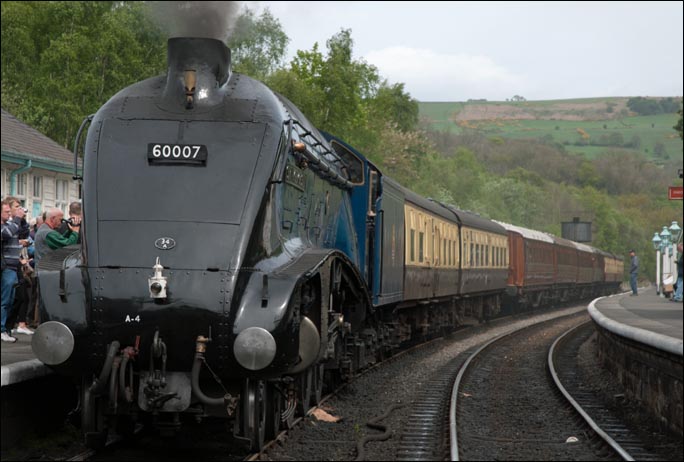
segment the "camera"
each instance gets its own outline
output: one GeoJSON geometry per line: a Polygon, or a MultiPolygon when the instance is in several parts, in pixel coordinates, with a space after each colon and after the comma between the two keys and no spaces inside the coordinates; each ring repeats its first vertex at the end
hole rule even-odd
{"type": "Polygon", "coordinates": [[[66,223],[71,226],[78,226],[80,225],[76,225],[72,218],[66,219],[62,218],[61,221],[62,223],[66,223]]]}

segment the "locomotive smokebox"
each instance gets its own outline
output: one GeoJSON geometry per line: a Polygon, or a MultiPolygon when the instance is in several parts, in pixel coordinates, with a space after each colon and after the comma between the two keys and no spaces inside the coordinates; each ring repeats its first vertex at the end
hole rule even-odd
{"type": "Polygon", "coordinates": [[[208,38],[183,38],[172,38],[168,40],[168,71],[166,85],[164,93],[165,106],[170,104],[176,108],[182,108],[186,110],[207,108],[221,103],[224,93],[223,88],[230,77],[230,51],[222,41],[208,38]]]}

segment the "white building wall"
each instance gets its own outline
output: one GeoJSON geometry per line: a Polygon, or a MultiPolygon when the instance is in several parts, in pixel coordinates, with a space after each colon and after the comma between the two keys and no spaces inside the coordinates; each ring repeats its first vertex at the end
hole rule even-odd
{"type": "MultiPolygon", "coordinates": [[[[46,210],[56,206],[58,202],[57,197],[57,181],[65,181],[67,185],[67,195],[59,204],[60,208],[68,215],[68,204],[80,199],[78,195],[79,187],[78,183],[72,179],[72,175],[39,168],[32,168],[16,177],[18,182],[20,175],[26,175],[26,186],[24,190],[24,194],[14,194],[17,198],[21,200],[25,208],[29,210],[28,216],[29,220],[46,210]],[[42,177],[42,187],[39,196],[34,196],[34,177],[42,177]]],[[[1,188],[2,198],[11,194],[11,187],[10,176],[11,172],[19,168],[17,164],[6,162],[2,162],[1,177],[1,188]]]]}

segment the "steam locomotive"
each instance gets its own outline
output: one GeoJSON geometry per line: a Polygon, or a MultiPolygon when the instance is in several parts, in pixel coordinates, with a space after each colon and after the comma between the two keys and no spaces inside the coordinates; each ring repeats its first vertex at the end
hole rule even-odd
{"type": "Polygon", "coordinates": [[[184,423],[182,417],[225,416],[234,420],[234,434],[256,449],[320,398],[323,389],[382,359],[403,343],[430,337],[468,322],[490,318],[508,309],[536,307],[616,290],[622,278],[622,261],[616,256],[538,232],[499,223],[417,195],[386,176],[357,150],[332,135],[318,131],[290,101],[249,77],[231,71],[229,49],[219,40],[175,37],[168,42],[168,74],[134,84],[112,97],[90,120],[84,154],[82,245],[56,250],[41,260],[38,270],[42,321],[31,343],[37,357],[58,372],[72,377],[79,383],[82,427],[88,446],[102,446],[110,429],[129,432],[136,421],[146,416],[162,433],[176,433],[184,423]]]}

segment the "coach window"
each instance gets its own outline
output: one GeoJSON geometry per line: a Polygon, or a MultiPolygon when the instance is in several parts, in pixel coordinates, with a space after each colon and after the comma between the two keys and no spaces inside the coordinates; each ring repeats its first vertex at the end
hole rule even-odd
{"type": "Polygon", "coordinates": [[[424,232],[420,231],[419,230],[418,251],[418,262],[422,264],[424,257],[424,232]]]}
{"type": "Polygon", "coordinates": [[[425,234],[424,229],[425,223],[423,217],[423,215],[419,213],[417,216],[418,238],[418,262],[423,264],[424,258],[424,236],[425,234]]]}
{"type": "Polygon", "coordinates": [[[427,243],[426,254],[425,258],[427,263],[434,265],[435,261],[435,249],[434,245],[435,241],[435,236],[432,218],[428,217],[426,219],[425,228],[427,236],[427,243]]]}
{"type": "Polygon", "coordinates": [[[434,266],[441,266],[442,261],[441,250],[441,233],[438,225],[434,227],[434,266]]]}
{"type": "Polygon", "coordinates": [[[407,207],[406,210],[406,223],[407,229],[406,234],[408,237],[406,245],[407,245],[407,252],[408,250],[407,260],[412,263],[415,263],[415,226],[415,215],[413,210],[407,207]]]}
{"type": "Polygon", "coordinates": [[[414,229],[410,229],[410,262],[415,262],[415,231],[414,229]]]}

